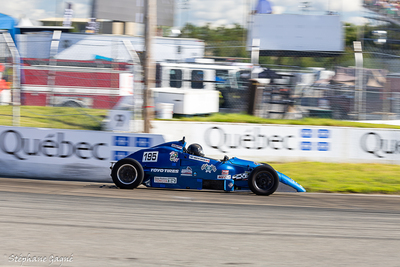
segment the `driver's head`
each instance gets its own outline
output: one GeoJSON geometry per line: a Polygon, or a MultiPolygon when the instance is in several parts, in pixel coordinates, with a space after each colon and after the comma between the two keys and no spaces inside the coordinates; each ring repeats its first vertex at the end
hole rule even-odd
{"type": "Polygon", "coordinates": [[[187,153],[190,154],[198,156],[204,157],[204,153],[202,148],[201,145],[194,143],[196,144],[191,144],[187,149],[187,153]]]}

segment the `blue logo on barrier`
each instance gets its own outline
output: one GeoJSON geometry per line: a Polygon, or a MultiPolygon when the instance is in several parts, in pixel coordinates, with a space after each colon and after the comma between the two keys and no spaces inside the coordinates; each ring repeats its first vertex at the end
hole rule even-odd
{"type": "Polygon", "coordinates": [[[113,158],[116,162],[117,161],[128,156],[129,154],[129,152],[127,151],[113,151],[113,158]]]}
{"type": "Polygon", "coordinates": [[[317,147],[319,152],[320,151],[329,151],[329,143],[327,142],[318,142],[317,147]]]}
{"type": "Polygon", "coordinates": [[[114,136],[114,146],[123,146],[127,147],[130,146],[129,141],[129,137],[125,136],[114,136]]]}
{"type": "Polygon", "coordinates": [[[331,136],[331,131],[327,129],[301,129],[301,136],[302,138],[313,139],[311,140],[309,141],[305,141],[301,142],[300,147],[301,150],[306,151],[310,151],[314,150],[321,151],[329,151],[330,149],[330,143],[325,141],[323,142],[317,142],[321,139],[329,139],[331,136]],[[315,131],[314,135],[313,136],[313,131],[315,131]],[[315,140],[317,137],[319,139],[315,140]],[[311,141],[314,139],[315,141],[311,141]]]}
{"type": "Polygon", "coordinates": [[[301,132],[301,137],[304,138],[311,138],[312,136],[312,129],[302,129],[301,132]]]}
{"type": "Polygon", "coordinates": [[[301,150],[306,151],[311,151],[312,149],[312,142],[308,142],[304,141],[305,142],[301,142],[300,147],[301,145],[301,150]]]}
{"type": "Polygon", "coordinates": [[[330,136],[330,131],[326,129],[318,129],[318,138],[329,138],[330,136]]]}
{"type": "Polygon", "coordinates": [[[137,137],[136,140],[136,147],[151,147],[151,138],[141,137],[137,137]]]}

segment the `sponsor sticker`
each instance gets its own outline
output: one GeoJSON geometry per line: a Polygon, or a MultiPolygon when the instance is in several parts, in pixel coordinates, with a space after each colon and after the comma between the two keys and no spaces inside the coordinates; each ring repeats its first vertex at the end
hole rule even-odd
{"type": "Polygon", "coordinates": [[[154,173],[171,173],[175,174],[179,173],[179,169],[166,169],[152,168],[150,171],[154,173]]]}
{"type": "Polygon", "coordinates": [[[182,150],[183,147],[175,144],[173,144],[170,146],[179,150],[182,150]]]}
{"type": "Polygon", "coordinates": [[[251,172],[244,172],[246,173],[242,173],[234,175],[233,174],[233,179],[238,180],[243,180],[247,179],[250,173],[251,172]]]}
{"type": "Polygon", "coordinates": [[[170,160],[171,162],[175,162],[179,161],[178,152],[176,152],[172,151],[170,154],[170,160]]]}
{"type": "Polygon", "coordinates": [[[144,152],[143,155],[142,162],[157,162],[158,160],[158,151],[154,151],[156,152],[144,152]]]}
{"type": "Polygon", "coordinates": [[[229,170],[222,170],[222,175],[228,175],[229,174],[229,170]]]}
{"type": "Polygon", "coordinates": [[[158,183],[171,184],[177,184],[177,178],[175,177],[154,177],[154,183],[158,183]]]}
{"type": "Polygon", "coordinates": [[[207,173],[216,172],[216,170],[217,170],[215,166],[211,164],[212,165],[207,164],[203,164],[201,168],[201,170],[203,170],[207,173]]]}
{"type": "Polygon", "coordinates": [[[231,179],[231,175],[219,175],[218,174],[217,179],[231,179]]]}
{"type": "Polygon", "coordinates": [[[151,187],[151,181],[152,180],[148,179],[144,182],[145,186],[150,187],[151,187]]]}
{"type": "Polygon", "coordinates": [[[200,161],[208,163],[210,162],[210,160],[205,158],[200,157],[192,155],[189,155],[189,159],[197,160],[200,161]]]}
{"type": "Polygon", "coordinates": [[[186,176],[192,176],[192,171],[191,167],[188,166],[187,168],[181,170],[181,175],[186,176]]]}

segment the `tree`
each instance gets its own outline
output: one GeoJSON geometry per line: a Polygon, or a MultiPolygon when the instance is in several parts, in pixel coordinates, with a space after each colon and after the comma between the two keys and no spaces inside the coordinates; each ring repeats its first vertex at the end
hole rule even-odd
{"type": "MultiPolygon", "coordinates": [[[[209,24],[202,26],[197,26],[187,23],[183,29],[180,37],[197,38],[205,41],[206,45],[206,51],[207,55],[223,57],[237,57],[248,58],[250,53],[246,49],[247,30],[237,23],[232,27],[223,26],[213,27],[209,24]]],[[[260,57],[260,63],[263,64],[294,65],[302,67],[331,67],[344,60],[346,63],[348,60],[350,65],[353,60],[353,42],[359,39],[358,34],[362,33],[361,30],[367,34],[373,30],[374,28],[367,25],[362,27],[350,23],[346,23],[343,25],[344,29],[344,33],[345,53],[337,59],[333,57],[301,57],[297,58],[289,57],[260,57]]]]}
{"type": "Polygon", "coordinates": [[[199,39],[204,40],[208,49],[208,52],[214,56],[227,57],[247,57],[248,53],[246,51],[246,39],[247,31],[240,24],[235,24],[233,27],[221,26],[214,28],[209,23],[203,26],[196,26],[192,24],[187,23],[183,29],[180,37],[195,38],[199,39]]]}
{"type": "Polygon", "coordinates": [[[350,23],[345,23],[344,25],[345,33],[345,45],[348,46],[353,46],[353,42],[357,40],[358,40],[358,27],[360,27],[350,23]]]}

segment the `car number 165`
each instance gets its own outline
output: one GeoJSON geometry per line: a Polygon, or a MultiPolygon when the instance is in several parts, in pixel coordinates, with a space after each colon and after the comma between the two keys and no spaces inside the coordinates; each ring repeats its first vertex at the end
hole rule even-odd
{"type": "Polygon", "coordinates": [[[157,162],[158,160],[158,152],[144,152],[142,162],[157,162]]]}

